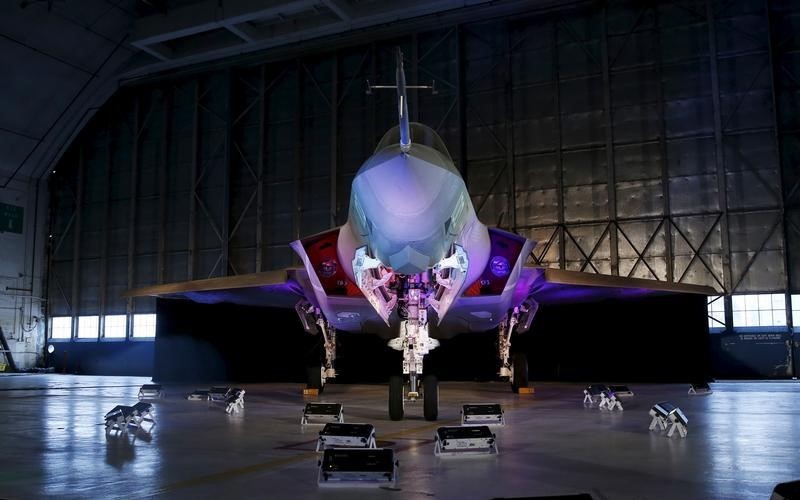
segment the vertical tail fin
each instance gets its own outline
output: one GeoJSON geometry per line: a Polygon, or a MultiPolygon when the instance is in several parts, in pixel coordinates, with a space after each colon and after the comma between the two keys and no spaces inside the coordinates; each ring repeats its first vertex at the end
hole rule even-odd
{"type": "Polygon", "coordinates": [[[408,152],[411,146],[410,127],[409,123],[408,108],[406,85],[403,63],[403,56],[402,52],[398,47],[397,52],[396,83],[398,100],[399,123],[400,141],[400,149],[404,152],[408,152]]]}
{"type": "Polygon", "coordinates": [[[373,85],[367,80],[366,90],[367,94],[372,94],[373,89],[396,89],[399,120],[400,144],[400,148],[402,152],[406,153],[410,150],[411,146],[410,125],[408,111],[408,106],[407,89],[427,89],[431,90],[433,94],[437,94],[434,81],[429,85],[417,85],[407,86],[406,82],[403,64],[403,54],[398,46],[396,53],[397,58],[396,73],[396,85],[373,85]]]}

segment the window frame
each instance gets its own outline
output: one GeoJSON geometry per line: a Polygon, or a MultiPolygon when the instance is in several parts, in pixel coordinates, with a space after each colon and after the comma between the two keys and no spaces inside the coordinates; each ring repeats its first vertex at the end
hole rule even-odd
{"type": "Polygon", "coordinates": [[[128,314],[108,314],[103,316],[101,340],[106,341],[113,342],[117,342],[124,341],[128,340],[128,314]],[[123,329],[123,336],[118,336],[108,337],[107,334],[108,317],[119,318],[124,318],[123,329]]]}
{"type": "Polygon", "coordinates": [[[68,342],[72,341],[76,332],[74,331],[73,318],[72,316],[51,316],[50,319],[50,329],[48,333],[49,341],[58,342],[68,342]],[[54,323],[55,320],[60,320],[64,319],[68,320],[69,328],[69,337],[54,337],[53,334],[55,332],[54,323]]]}
{"type": "Polygon", "coordinates": [[[717,295],[715,296],[707,296],[707,316],[709,332],[712,333],[721,333],[727,329],[727,325],[725,322],[726,310],[727,308],[725,299],[725,295],[717,295]],[[713,317],[713,313],[720,313],[721,311],[723,320],[721,324],[717,318],[713,317]],[[713,308],[712,304],[721,305],[721,310],[713,308]]]}
{"type": "Polygon", "coordinates": [[[100,315],[82,315],[75,317],[75,332],[73,337],[75,341],[90,342],[97,342],[100,338],[100,315]],[[97,322],[96,325],[96,335],[92,337],[80,337],[81,329],[81,320],[95,318],[97,322]]]}
{"type": "Polygon", "coordinates": [[[750,332],[754,331],[771,332],[785,331],[788,327],[786,323],[786,316],[787,306],[785,298],[785,293],[754,293],[752,294],[742,294],[732,295],[732,314],[733,320],[732,327],[734,331],[750,332]],[[772,315],[772,321],[768,324],[762,324],[761,320],[762,314],[768,312],[772,315]],[[775,324],[775,314],[779,312],[783,312],[783,324],[775,324]],[[775,308],[775,302],[776,298],[782,299],[783,307],[775,308]],[[737,323],[737,317],[744,319],[745,324],[737,323]],[[769,307],[763,307],[764,300],[769,301],[769,307]],[[752,318],[756,318],[757,324],[750,324],[752,318]],[[737,303],[742,307],[737,310],[737,303]]]}
{"type": "Polygon", "coordinates": [[[134,341],[140,341],[151,342],[155,340],[157,331],[157,315],[154,313],[136,313],[131,315],[130,319],[131,323],[130,332],[130,336],[129,340],[134,341]],[[136,336],[136,319],[143,316],[152,317],[153,319],[153,336],[136,336]]]}

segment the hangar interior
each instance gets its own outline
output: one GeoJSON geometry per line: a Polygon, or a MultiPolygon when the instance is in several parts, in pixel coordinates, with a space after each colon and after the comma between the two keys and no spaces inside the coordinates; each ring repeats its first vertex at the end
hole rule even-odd
{"type": "Polygon", "coordinates": [[[395,51],[401,49],[409,86],[408,102],[411,121],[424,123],[442,137],[482,223],[536,240],[526,263],[554,270],[711,287],[713,295],[650,297],[543,308],[515,348],[527,351],[536,396],[512,395],[496,381],[496,332],[467,333],[443,343],[430,357],[443,381],[441,422],[459,422],[458,405],[475,397],[503,403],[510,423],[495,435],[509,460],[446,462],[431,457],[433,424],[422,424],[413,406],[405,423],[386,420],[382,386],[399,360],[379,337],[340,335],[341,383],[326,388],[328,401],[345,400],[355,419],[379,422],[382,446],[396,446],[405,466],[399,489],[382,488],[375,497],[482,497],[591,491],[595,498],[761,498],[778,482],[800,478],[797,379],[800,341],[800,3],[792,0],[405,0],[14,0],[0,3],[0,366],[0,372],[48,372],[0,377],[0,421],[14,422],[2,443],[7,456],[21,457],[0,476],[0,496],[259,496],[272,484],[278,497],[317,498],[312,434],[297,424],[305,366],[320,342],[305,333],[294,311],[124,295],[129,289],[277,270],[302,264],[288,243],[346,223],[355,173],[399,117],[394,92],[369,92],[370,86],[395,84],[395,51]],[[104,432],[96,418],[153,378],[173,383],[157,410],[158,427],[131,440],[104,432]],[[239,381],[248,393],[250,420],[181,401],[193,383],[239,381]],[[641,383],[624,414],[571,405],[586,381],[641,383]],[[646,430],[650,400],[672,399],[691,414],[689,439],[667,439],[646,430]],[[771,379],[760,383],[719,382],[710,398],[689,398],[683,384],[708,379],[771,379]]]}
{"type": "Polygon", "coordinates": [[[720,295],[709,298],[710,349],[714,376],[740,378],[792,377],[798,347],[791,315],[800,308],[800,230],[797,120],[798,76],[798,6],[792,1],[558,2],[419,2],[395,8],[388,2],[278,2],[265,8],[254,2],[172,1],[72,1],[6,2],[2,25],[9,86],[4,94],[2,186],[3,217],[0,325],[16,366],[23,369],[47,365],[72,373],[147,374],[152,370],[155,298],[123,299],[123,291],[141,286],[277,269],[299,263],[286,243],[340,224],[346,219],[352,176],[396,118],[392,93],[367,95],[365,82],[392,83],[394,48],[403,48],[410,83],[435,84],[436,91],[411,90],[411,117],[439,132],[464,177],[480,220],[539,241],[528,262],[548,267],[712,286],[720,295]],[[43,356],[50,343],[57,354],[43,356]]]}

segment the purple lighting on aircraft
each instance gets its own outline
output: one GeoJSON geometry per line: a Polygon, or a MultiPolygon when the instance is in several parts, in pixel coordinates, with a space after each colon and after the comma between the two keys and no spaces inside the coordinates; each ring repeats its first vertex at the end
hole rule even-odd
{"type": "Polygon", "coordinates": [[[496,256],[491,259],[490,264],[490,270],[494,276],[500,278],[504,277],[508,275],[510,271],[510,265],[508,259],[503,256],[496,256]]]}
{"type": "Polygon", "coordinates": [[[332,259],[328,259],[321,263],[318,270],[320,277],[325,278],[329,278],[337,272],[338,266],[336,261],[332,259]]]}

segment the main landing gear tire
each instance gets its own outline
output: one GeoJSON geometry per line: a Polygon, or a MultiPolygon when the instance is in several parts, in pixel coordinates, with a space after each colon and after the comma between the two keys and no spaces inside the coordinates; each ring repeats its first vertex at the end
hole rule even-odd
{"type": "Polygon", "coordinates": [[[404,415],[404,404],[403,399],[404,379],[402,376],[391,376],[389,380],[389,415],[391,420],[396,421],[402,420],[404,415]]]}
{"type": "Polygon", "coordinates": [[[423,393],[424,403],[423,411],[425,420],[434,421],[438,419],[438,405],[439,401],[438,386],[438,379],[432,375],[428,375],[423,380],[423,393]]]}
{"type": "Polygon", "coordinates": [[[527,356],[523,353],[514,353],[512,357],[512,365],[513,375],[512,388],[513,392],[518,393],[520,388],[528,388],[529,383],[527,356]]]}
{"type": "Polygon", "coordinates": [[[307,387],[311,389],[316,389],[321,392],[323,390],[322,369],[321,364],[316,366],[311,366],[307,367],[307,387]]]}

